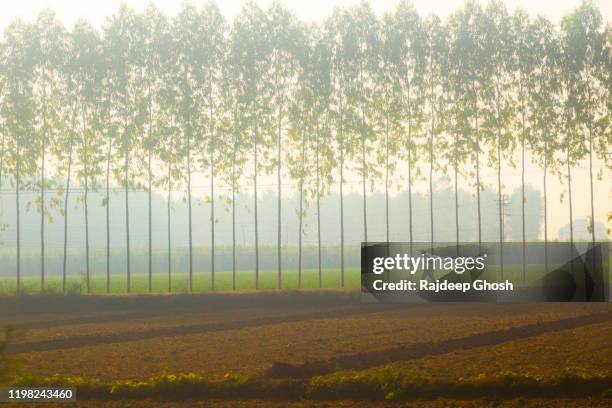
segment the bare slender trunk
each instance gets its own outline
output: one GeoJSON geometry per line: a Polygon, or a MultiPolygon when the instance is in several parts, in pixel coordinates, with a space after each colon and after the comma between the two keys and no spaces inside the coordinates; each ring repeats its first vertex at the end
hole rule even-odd
{"type": "Polygon", "coordinates": [[[387,253],[389,249],[390,234],[389,233],[389,120],[387,116],[386,120],[385,133],[385,213],[386,229],[386,233],[387,253]]]}
{"type": "Polygon", "coordinates": [[[568,189],[569,211],[569,218],[570,240],[570,247],[571,255],[573,258],[573,247],[574,243],[573,232],[573,213],[572,200],[571,177],[571,136],[569,112],[566,119],[567,121],[567,138],[566,153],[567,175],[568,189]]]}
{"type": "Polygon", "coordinates": [[[522,84],[522,74],[521,76],[521,103],[522,107],[521,112],[521,127],[522,125],[521,134],[521,210],[522,232],[522,262],[523,284],[526,280],[526,233],[525,210],[525,131],[526,127],[525,118],[525,108],[522,84]]]}
{"type": "Polygon", "coordinates": [[[544,206],[544,248],[545,272],[548,273],[548,232],[547,193],[547,178],[548,156],[548,147],[546,138],[547,134],[544,141],[545,145],[544,162],[543,186],[544,206]]]}
{"type": "Polygon", "coordinates": [[[71,177],[72,156],[73,152],[73,145],[71,140],[70,144],[68,160],[67,174],[65,194],[64,203],[64,231],[63,254],[62,281],[62,290],[65,294],[66,290],[67,266],[67,248],[68,230],[69,196],[71,177]]]}
{"type": "Polygon", "coordinates": [[[433,150],[434,143],[435,121],[434,93],[433,82],[432,80],[431,87],[431,134],[429,146],[429,157],[430,161],[429,172],[429,188],[430,220],[431,247],[433,253],[434,241],[434,220],[433,197],[433,186],[434,148],[433,150]]]}
{"type": "Polygon", "coordinates": [[[568,141],[567,152],[567,171],[568,189],[569,211],[569,216],[570,238],[570,242],[573,248],[574,239],[573,236],[573,224],[572,226],[573,218],[572,193],[571,176],[571,163],[570,146],[568,141]]]}
{"type": "Polygon", "coordinates": [[[131,276],[130,253],[130,246],[129,213],[129,149],[126,148],[125,156],[124,161],[124,180],[125,202],[125,209],[126,245],[126,254],[127,276],[127,292],[130,293],[131,291],[131,276]]]}
{"type": "Polygon", "coordinates": [[[497,144],[497,171],[498,193],[498,208],[499,234],[500,268],[501,278],[503,281],[504,275],[503,248],[504,247],[503,208],[501,173],[501,128],[500,121],[499,102],[496,97],[496,106],[497,144]]]}
{"type": "Polygon", "coordinates": [[[591,236],[592,244],[594,245],[596,241],[595,230],[595,222],[594,215],[595,217],[594,204],[594,193],[593,170],[593,142],[591,125],[589,116],[588,132],[589,130],[589,171],[590,193],[590,198],[591,220],[591,236]]]}
{"type": "Polygon", "coordinates": [[[408,102],[408,160],[408,203],[409,215],[408,213],[409,221],[409,233],[410,253],[413,254],[413,220],[412,197],[412,115],[410,97],[410,81],[408,84],[408,96],[407,94],[408,102]]]}
{"type": "Polygon", "coordinates": [[[318,256],[318,268],[319,282],[322,282],[322,276],[321,253],[321,228],[320,205],[320,168],[319,157],[320,153],[319,138],[319,133],[317,130],[316,139],[316,185],[317,225],[317,234],[318,256]]]}
{"type": "Polygon", "coordinates": [[[106,293],[110,293],[110,171],[111,155],[112,141],[109,137],[107,153],[106,178],[106,243],[106,293]]]}
{"type": "Polygon", "coordinates": [[[21,242],[20,231],[21,227],[20,220],[20,200],[21,158],[21,150],[18,144],[18,150],[16,162],[16,183],[15,187],[16,195],[16,249],[16,260],[17,264],[16,269],[16,289],[18,293],[21,291],[21,242]]]}
{"type": "Polygon", "coordinates": [[[152,153],[149,148],[148,157],[148,292],[151,293],[152,291],[152,168],[151,170],[152,153]]]}
{"type": "MultiPolygon", "coordinates": [[[[152,147],[149,145],[148,154],[148,161],[147,165],[148,173],[148,292],[152,293],[152,181],[153,177],[151,164],[152,162],[152,147]]],[[[149,115],[148,138],[149,143],[152,143],[152,107],[151,88],[149,82],[148,93],[148,111],[149,115]]]]}
{"type": "Polygon", "coordinates": [[[479,135],[478,112],[478,100],[476,92],[475,94],[476,98],[475,115],[475,134],[476,172],[476,184],[477,206],[477,217],[478,235],[478,239],[479,253],[482,253],[482,235],[481,204],[480,191],[481,193],[480,182],[480,165],[479,158],[480,144],[479,135]]]}
{"type": "Polygon", "coordinates": [[[236,170],[237,148],[237,138],[234,134],[233,152],[232,165],[232,289],[235,290],[236,288],[236,204],[235,206],[236,198],[236,170]]]}
{"type": "Polygon", "coordinates": [[[167,241],[168,263],[168,291],[172,293],[172,259],[171,236],[171,203],[172,181],[172,177],[171,164],[168,167],[168,184],[167,207],[167,241]]]}
{"type": "Polygon", "coordinates": [[[454,181],[455,215],[455,221],[456,243],[456,255],[459,256],[459,242],[460,238],[459,231],[459,211],[458,188],[458,148],[457,133],[454,136],[454,181]]]}
{"type": "Polygon", "coordinates": [[[281,214],[282,196],[281,173],[281,143],[282,121],[282,103],[279,111],[278,124],[277,147],[277,184],[278,188],[277,207],[277,275],[277,285],[279,289],[282,287],[282,260],[281,237],[281,221],[282,223],[281,214]]]}
{"type": "Polygon", "coordinates": [[[210,178],[211,200],[211,288],[213,292],[215,289],[215,208],[214,173],[214,158],[211,150],[210,178]]]}
{"type": "Polygon", "coordinates": [[[363,204],[363,214],[364,236],[364,241],[367,246],[368,239],[367,218],[367,203],[366,186],[367,174],[366,151],[365,124],[365,113],[362,107],[362,125],[365,129],[362,129],[362,138],[361,142],[362,152],[362,182],[363,204]]]}
{"type": "Polygon", "coordinates": [[[255,232],[254,236],[255,242],[255,281],[256,289],[259,289],[259,251],[258,218],[258,200],[257,179],[258,171],[257,148],[258,145],[257,140],[257,132],[255,129],[254,135],[253,145],[254,163],[254,174],[253,178],[254,182],[254,222],[255,232]]]}
{"type": "Polygon", "coordinates": [[[340,247],[341,251],[340,255],[341,271],[341,287],[344,287],[345,283],[345,273],[344,250],[344,203],[343,186],[344,182],[343,178],[344,156],[343,122],[343,115],[342,108],[341,106],[340,117],[340,164],[339,162],[340,170],[340,238],[340,247]]]}
{"type": "MultiPolygon", "coordinates": [[[[301,168],[299,185],[300,185],[299,219],[298,238],[298,278],[300,285],[302,278],[302,244],[303,222],[303,208],[304,186],[305,157],[305,135],[306,131],[302,129],[301,154],[301,168]]],[[[321,287],[321,282],[319,279],[319,287],[321,287]]]]}
{"type": "Polygon", "coordinates": [[[86,260],[86,283],[87,293],[89,294],[91,293],[90,272],[90,256],[89,233],[88,208],[88,189],[89,191],[87,169],[85,169],[85,180],[84,203],[85,231],[85,238],[86,260]]]}
{"type": "Polygon", "coordinates": [[[47,141],[43,140],[43,145],[41,159],[41,181],[40,204],[41,211],[40,228],[40,247],[41,253],[40,257],[41,271],[40,281],[41,287],[41,291],[44,291],[45,281],[45,180],[45,162],[46,142],[47,141]]]}
{"type": "MultiPolygon", "coordinates": [[[[209,87],[209,106],[210,128],[210,143],[209,147],[210,153],[210,178],[211,200],[210,209],[211,207],[211,288],[213,292],[215,289],[215,218],[215,188],[214,181],[215,174],[214,139],[213,109],[213,101],[212,94],[213,86],[211,81],[209,87]]],[[[212,77],[208,79],[212,81],[212,77]]]]}
{"type": "Polygon", "coordinates": [[[523,129],[521,139],[521,220],[523,236],[523,283],[525,283],[527,268],[525,256],[526,256],[526,247],[527,237],[525,231],[525,113],[523,110],[523,129]]]}
{"type": "Polygon", "coordinates": [[[191,176],[192,178],[191,169],[191,131],[187,129],[187,179],[188,211],[188,240],[189,250],[188,248],[189,256],[189,279],[188,288],[189,292],[193,292],[193,251],[192,228],[192,208],[191,185],[191,176]]]}
{"type": "MultiPolygon", "coordinates": [[[[43,86],[43,130],[41,148],[41,180],[40,203],[41,214],[40,223],[40,251],[41,249],[40,257],[41,275],[40,277],[41,291],[44,291],[45,283],[45,217],[46,213],[45,200],[45,184],[46,168],[45,170],[47,139],[46,102],[46,95],[45,86],[43,86]]],[[[45,75],[44,68],[43,70],[43,76],[45,75]]]]}

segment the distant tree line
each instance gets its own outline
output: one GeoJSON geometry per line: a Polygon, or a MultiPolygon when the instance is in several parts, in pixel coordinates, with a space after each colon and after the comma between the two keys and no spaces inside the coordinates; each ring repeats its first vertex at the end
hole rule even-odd
{"type": "MultiPolygon", "coordinates": [[[[170,227],[172,191],[184,190],[188,209],[188,251],[189,289],[193,287],[192,177],[197,173],[209,174],[212,290],[215,284],[215,189],[220,183],[231,186],[233,277],[236,270],[236,197],[247,185],[252,186],[255,274],[259,283],[258,179],[274,174],[277,186],[277,244],[278,286],[282,287],[282,185],[286,176],[296,181],[299,193],[299,272],[302,265],[302,221],[307,203],[317,207],[318,266],[321,277],[321,241],[320,200],[334,189],[339,191],[340,264],[344,277],[344,216],[345,172],[356,171],[361,179],[364,242],[368,241],[368,190],[382,182],[388,203],[390,179],[401,168],[407,167],[409,238],[413,242],[412,186],[417,177],[429,180],[429,239],[434,244],[434,174],[449,173],[454,183],[455,240],[459,243],[459,179],[470,180],[476,197],[477,242],[482,245],[482,169],[487,165],[497,172],[499,246],[504,242],[503,189],[502,163],[519,166],[522,174],[522,239],[525,243],[525,163],[528,152],[542,169],[544,238],[548,242],[547,179],[551,174],[563,176],[568,190],[570,238],[573,242],[572,169],[586,158],[589,164],[591,238],[594,242],[594,159],[611,168],[612,30],[592,3],[586,0],[557,26],[542,17],[532,19],[520,9],[511,15],[500,1],[493,1],[484,7],[471,0],[443,21],[434,15],[422,19],[411,4],[403,0],[396,10],[378,18],[367,3],[335,11],[323,24],[303,23],[278,2],[265,11],[248,1],[230,26],[213,2],[198,8],[186,4],[178,15],[170,19],[152,5],[142,14],[123,6],[98,30],[82,19],[68,32],[50,11],[43,11],[33,23],[16,20],[7,27],[0,43],[0,180],[8,176],[15,191],[17,288],[21,278],[20,191],[35,188],[40,193],[34,203],[40,214],[41,288],[45,286],[45,230],[49,206],[68,208],[70,186],[82,185],[86,282],[90,282],[89,193],[103,191],[106,210],[106,278],[110,289],[111,264],[109,203],[111,187],[119,183],[124,190],[127,291],[131,291],[130,230],[130,191],[138,187],[149,191],[148,229],[149,289],[152,281],[152,190],[167,190],[168,275],[172,272],[170,227]],[[47,196],[51,180],[62,179],[63,196],[47,196]]],[[[64,288],[66,280],[68,212],[64,210],[64,288]]],[[[390,217],[387,204],[385,221],[388,241],[390,217]]]]}

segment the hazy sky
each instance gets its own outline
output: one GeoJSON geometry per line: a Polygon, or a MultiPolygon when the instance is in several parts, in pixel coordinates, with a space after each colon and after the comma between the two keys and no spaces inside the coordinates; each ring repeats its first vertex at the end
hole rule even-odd
{"type": "MultiPolygon", "coordinates": [[[[148,0],[32,0],[0,0],[0,27],[4,28],[12,20],[17,17],[32,19],[44,8],[52,8],[66,25],[70,27],[78,17],[84,17],[94,24],[98,25],[102,23],[105,17],[113,13],[122,3],[126,3],[135,9],[142,10],[152,1],[148,0]]],[[[533,15],[544,14],[553,21],[557,21],[565,14],[580,4],[581,0],[504,0],[507,6],[511,11],[518,7],[523,8],[533,15]]],[[[301,18],[309,20],[321,20],[330,14],[335,7],[357,5],[361,0],[284,0],[283,2],[301,18]]],[[[443,17],[463,4],[465,0],[413,0],[414,5],[422,15],[433,12],[443,17]]],[[[245,0],[217,0],[220,7],[227,18],[231,19],[239,12],[245,0]]],[[[176,14],[181,7],[182,1],[178,0],[153,0],[156,5],[170,15],[176,14]]],[[[395,8],[399,0],[371,0],[372,7],[380,14],[395,8]]],[[[605,21],[612,21],[612,0],[595,0],[603,15],[605,21]]],[[[264,8],[270,4],[272,0],[256,0],[264,8]]],[[[199,5],[202,1],[189,1],[194,4],[199,5]]]]}

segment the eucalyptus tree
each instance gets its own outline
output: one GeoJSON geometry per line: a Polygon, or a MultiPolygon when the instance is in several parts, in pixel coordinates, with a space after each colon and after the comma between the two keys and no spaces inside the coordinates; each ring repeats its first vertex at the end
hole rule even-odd
{"type": "Polygon", "coordinates": [[[271,58],[270,45],[266,30],[268,26],[268,17],[254,2],[247,2],[234,21],[230,36],[229,58],[234,66],[233,71],[234,78],[239,85],[235,93],[238,121],[241,125],[240,130],[248,134],[248,138],[242,138],[247,144],[252,153],[253,182],[255,268],[255,286],[259,288],[259,247],[258,194],[258,173],[263,168],[259,156],[262,149],[265,156],[269,156],[269,150],[264,148],[269,146],[269,135],[266,131],[269,127],[270,110],[272,106],[272,91],[265,80],[265,76],[270,70],[271,58]]]}
{"type": "Polygon", "coordinates": [[[429,160],[429,172],[428,176],[430,217],[430,241],[432,249],[435,241],[434,230],[434,200],[433,177],[437,165],[436,154],[441,141],[440,135],[444,128],[444,115],[447,108],[445,101],[448,85],[446,81],[448,68],[448,49],[446,28],[438,17],[431,14],[424,22],[425,39],[426,47],[424,54],[425,68],[423,91],[428,105],[426,109],[429,123],[429,136],[426,141],[421,147],[429,160]]]}
{"type": "Polygon", "coordinates": [[[317,220],[317,242],[319,286],[322,286],[322,280],[321,207],[320,202],[322,196],[329,194],[329,190],[333,182],[333,173],[336,163],[333,139],[332,121],[330,107],[330,100],[332,88],[331,77],[331,51],[320,28],[315,33],[313,55],[309,60],[313,62],[311,66],[312,74],[309,78],[313,86],[313,92],[316,96],[314,105],[315,119],[317,123],[315,130],[315,181],[314,198],[316,202],[317,220]]]}
{"type": "MultiPolygon", "coordinates": [[[[157,98],[158,108],[152,118],[153,122],[152,128],[156,130],[156,155],[159,160],[160,176],[154,178],[155,187],[164,188],[166,192],[166,208],[167,266],[168,282],[167,289],[169,293],[173,290],[172,271],[172,192],[181,188],[180,182],[183,177],[183,149],[181,135],[181,125],[180,118],[176,113],[176,101],[179,95],[174,83],[174,69],[171,64],[163,63],[156,72],[157,86],[157,98]]],[[[170,29],[158,32],[156,38],[156,47],[160,62],[172,61],[174,50],[174,42],[170,29]]]]}
{"type": "Polygon", "coordinates": [[[524,82],[519,83],[525,90],[519,88],[519,95],[524,99],[527,106],[522,106],[526,114],[525,122],[530,124],[527,141],[534,161],[542,168],[544,239],[544,257],[545,271],[548,271],[548,182],[547,178],[550,171],[555,169],[556,165],[555,154],[561,147],[556,135],[562,133],[563,128],[558,119],[562,114],[559,104],[559,90],[561,86],[559,74],[560,52],[559,45],[554,26],[547,20],[541,17],[531,23],[527,29],[529,41],[527,47],[521,51],[528,54],[523,63],[520,73],[525,75],[524,82]],[[524,91],[528,95],[521,95],[524,91]]]}
{"type": "Polygon", "coordinates": [[[71,107],[73,118],[71,124],[77,140],[70,140],[71,159],[74,150],[77,167],[75,174],[76,179],[83,188],[82,200],[85,231],[85,265],[87,293],[91,292],[89,209],[89,191],[97,189],[98,179],[103,172],[104,150],[105,139],[101,135],[102,122],[100,112],[100,101],[103,67],[100,62],[102,46],[98,32],[82,20],[75,25],[72,35],[72,72],[71,107]]]}
{"type": "Polygon", "coordinates": [[[504,5],[498,1],[491,1],[485,11],[483,25],[485,60],[481,62],[485,68],[484,88],[485,116],[482,128],[483,135],[489,146],[489,162],[491,166],[496,168],[497,176],[499,244],[501,278],[504,274],[503,251],[504,235],[504,202],[502,188],[502,150],[511,161],[515,142],[510,124],[514,108],[511,93],[513,83],[511,62],[513,45],[511,40],[510,23],[510,18],[504,5]]]}
{"type": "MultiPolygon", "coordinates": [[[[480,64],[478,51],[480,47],[479,26],[482,16],[482,9],[477,2],[470,1],[466,3],[464,7],[451,15],[448,22],[450,51],[449,55],[450,65],[449,73],[450,82],[449,86],[450,106],[448,111],[450,118],[447,130],[451,139],[443,149],[448,160],[452,164],[454,176],[455,239],[458,247],[460,240],[459,215],[459,197],[458,180],[461,173],[460,167],[470,159],[476,161],[476,170],[479,170],[478,159],[478,148],[479,144],[477,128],[477,97],[475,84],[479,80],[478,69],[480,64]]],[[[477,192],[479,203],[479,171],[475,171],[477,192]]]]}
{"type": "MultiPolygon", "coordinates": [[[[221,155],[220,161],[216,167],[221,170],[222,179],[231,189],[230,203],[231,207],[232,241],[232,289],[236,289],[236,257],[237,253],[236,238],[236,200],[241,186],[240,182],[244,175],[244,169],[248,158],[247,143],[248,145],[247,124],[243,115],[246,110],[246,99],[241,97],[242,83],[239,75],[241,68],[239,64],[242,54],[234,52],[233,41],[229,44],[232,48],[226,54],[225,62],[222,66],[223,79],[220,86],[222,107],[218,116],[218,133],[226,154],[221,155]]],[[[232,28],[232,38],[237,35],[236,29],[232,28]]]]}
{"type": "Polygon", "coordinates": [[[542,56],[538,54],[534,54],[532,47],[536,46],[533,26],[529,20],[528,14],[521,10],[517,10],[512,16],[511,25],[513,53],[512,64],[513,78],[516,84],[515,91],[517,96],[518,108],[520,115],[514,127],[518,129],[520,144],[521,178],[521,222],[522,244],[522,265],[523,281],[525,280],[526,266],[526,262],[525,205],[526,201],[525,192],[525,156],[526,140],[531,138],[531,124],[528,120],[529,114],[527,110],[529,106],[528,101],[529,96],[528,87],[529,78],[534,74],[534,67],[537,62],[536,59],[542,56]]]}
{"type": "Polygon", "coordinates": [[[123,184],[125,203],[125,231],[127,282],[127,291],[131,293],[131,282],[129,196],[130,187],[134,185],[140,165],[137,152],[139,137],[143,132],[146,116],[146,103],[143,103],[144,98],[142,74],[143,51],[142,24],[141,17],[124,5],[108,21],[104,28],[105,46],[105,52],[109,65],[107,86],[110,92],[110,100],[112,107],[109,113],[108,121],[116,133],[115,142],[115,151],[118,161],[123,161],[123,166],[115,168],[115,177],[118,182],[123,184]]]}
{"type": "Polygon", "coordinates": [[[200,45],[203,59],[201,69],[201,112],[202,122],[201,126],[203,135],[202,156],[202,164],[208,168],[210,180],[211,238],[211,288],[215,290],[215,178],[222,168],[215,163],[220,162],[226,151],[222,149],[224,140],[220,131],[222,112],[224,108],[222,83],[223,79],[223,68],[227,47],[227,24],[216,3],[209,2],[204,5],[200,15],[201,24],[204,31],[201,35],[203,41],[200,45]]]}
{"type": "Polygon", "coordinates": [[[344,286],[345,273],[344,250],[345,243],[344,228],[344,178],[345,152],[346,146],[352,146],[346,140],[347,126],[348,109],[346,105],[345,87],[345,73],[346,61],[343,46],[343,38],[337,35],[338,27],[342,26],[342,14],[340,10],[336,9],[332,15],[325,21],[324,28],[324,38],[326,43],[329,44],[331,73],[330,78],[330,115],[332,119],[335,130],[335,142],[338,151],[337,156],[338,160],[339,186],[339,206],[340,244],[340,258],[341,286],[344,286]]]}
{"type": "MultiPolygon", "coordinates": [[[[390,242],[389,196],[390,178],[395,171],[403,143],[404,130],[403,86],[406,76],[404,59],[409,58],[406,49],[407,43],[404,30],[400,28],[405,22],[398,23],[392,14],[386,14],[383,18],[380,30],[379,68],[376,75],[375,110],[374,110],[380,131],[380,140],[376,145],[377,161],[384,164],[385,204],[385,219],[386,243],[390,242]]],[[[408,125],[410,134],[412,130],[411,114],[408,125]]],[[[411,158],[411,147],[409,143],[407,147],[409,157],[411,158]]],[[[410,210],[409,218],[410,224],[412,215],[410,210]]]]}
{"type": "Polygon", "coordinates": [[[368,243],[367,212],[367,190],[366,186],[369,175],[376,176],[376,165],[369,163],[367,152],[370,148],[370,143],[376,139],[376,132],[374,120],[374,107],[376,75],[379,67],[379,57],[378,52],[380,40],[379,35],[379,21],[368,3],[361,3],[360,5],[346,12],[340,34],[344,39],[344,51],[347,64],[345,68],[347,76],[347,102],[352,105],[359,118],[354,125],[354,141],[360,148],[360,158],[355,155],[354,159],[360,160],[357,170],[362,180],[363,208],[363,220],[364,242],[368,243]]]}
{"type": "Polygon", "coordinates": [[[3,38],[4,42],[2,60],[2,69],[7,80],[2,100],[1,113],[3,120],[3,127],[6,134],[6,163],[7,171],[14,177],[16,214],[16,285],[17,291],[21,291],[21,189],[25,179],[34,174],[36,170],[37,145],[31,135],[35,134],[36,128],[36,108],[33,85],[34,63],[31,40],[35,34],[34,26],[21,20],[15,20],[5,29],[3,38]]]}
{"type": "MultiPolygon", "coordinates": [[[[578,18],[576,13],[563,17],[560,33],[560,45],[561,53],[560,62],[561,94],[559,99],[562,107],[562,121],[564,125],[563,141],[565,157],[562,162],[565,168],[565,178],[567,185],[567,194],[569,214],[570,247],[573,249],[574,240],[573,219],[572,174],[572,169],[584,156],[586,152],[581,135],[580,122],[581,85],[580,80],[580,55],[582,51],[577,48],[582,45],[578,38],[580,34],[577,22],[578,18]]],[[[560,199],[564,198],[563,192],[560,199]]],[[[559,175],[563,177],[561,170],[559,175]]]]}
{"type": "MultiPolygon", "coordinates": [[[[324,39],[329,44],[331,55],[331,75],[330,110],[335,131],[335,143],[338,151],[337,158],[340,205],[340,254],[341,286],[344,286],[345,269],[344,254],[345,241],[344,226],[344,175],[346,162],[355,158],[358,154],[357,147],[365,145],[361,136],[365,134],[364,119],[359,110],[361,104],[355,90],[360,88],[354,84],[358,81],[359,67],[364,65],[362,61],[355,62],[359,42],[354,32],[357,28],[359,13],[357,9],[350,10],[336,9],[332,15],[325,22],[324,39]]],[[[363,5],[361,15],[367,15],[369,9],[367,5],[363,5]]],[[[362,177],[365,177],[365,167],[362,161],[362,177]]]]}
{"type": "Polygon", "coordinates": [[[409,241],[411,246],[413,241],[413,196],[412,192],[413,182],[420,177],[420,170],[418,166],[417,153],[418,138],[424,135],[424,94],[423,89],[424,55],[426,43],[423,28],[423,23],[418,13],[412,4],[404,0],[398,6],[393,15],[388,17],[386,23],[393,34],[392,47],[389,51],[392,62],[390,69],[395,71],[399,84],[398,95],[393,101],[401,106],[396,109],[401,121],[405,138],[398,148],[400,152],[404,152],[407,164],[409,241]]]}
{"type": "Polygon", "coordinates": [[[282,249],[281,245],[282,219],[282,199],[283,135],[286,125],[287,107],[296,83],[298,59],[300,51],[300,45],[304,44],[304,35],[295,16],[278,2],[274,2],[268,11],[269,27],[267,33],[269,37],[271,58],[270,70],[267,74],[267,79],[270,83],[272,88],[272,107],[275,111],[273,120],[276,136],[276,160],[272,163],[276,167],[277,183],[277,285],[280,289],[282,285],[282,249]]]}
{"type": "Polygon", "coordinates": [[[192,177],[195,170],[194,162],[197,161],[197,154],[203,143],[201,121],[201,101],[200,94],[202,83],[202,75],[201,68],[204,63],[203,43],[204,39],[202,35],[204,28],[201,24],[201,16],[194,6],[185,4],[179,14],[173,19],[171,27],[171,36],[173,40],[171,57],[172,83],[175,95],[175,103],[165,108],[170,109],[180,130],[181,154],[184,160],[184,173],[186,177],[186,188],[188,211],[188,231],[189,253],[188,257],[189,273],[188,290],[193,291],[193,234],[192,211],[192,177]]]}
{"type": "MultiPolygon", "coordinates": [[[[296,93],[296,101],[288,108],[288,114],[291,125],[288,132],[289,136],[288,144],[295,153],[287,157],[287,165],[290,177],[298,180],[299,199],[298,220],[298,287],[302,286],[302,253],[303,221],[305,210],[309,202],[305,201],[305,190],[307,181],[312,175],[311,166],[307,166],[312,162],[306,160],[307,154],[310,154],[313,139],[312,135],[316,132],[315,125],[311,119],[312,111],[312,99],[308,97],[308,84],[304,80],[305,87],[298,89],[296,93]],[[298,151],[298,155],[294,154],[298,151]]],[[[321,279],[319,283],[321,286],[321,279]]]]}
{"type": "Polygon", "coordinates": [[[57,21],[53,12],[48,9],[39,14],[34,26],[34,34],[30,39],[33,43],[30,49],[33,53],[33,97],[36,104],[35,134],[31,136],[37,145],[40,176],[40,194],[38,200],[40,215],[40,279],[41,291],[45,288],[45,225],[49,217],[46,211],[46,165],[49,158],[47,154],[49,147],[55,144],[61,130],[62,110],[61,98],[63,77],[63,70],[66,40],[66,34],[61,24],[57,21]]]}
{"type": "Polygon", "coordinates": [[[605,122],[610,113],[606,104],[609,92],[597,73],[599,62],[605,60],[605,52],[601,12],[589,1],[584,1],[575,11],[564,17],[561,24],[566,78],[569,92],[573,87],[573,93],[568,100],[573,102],[573,118],[575,123],[569,125],[567,158],[568,168],[568,186],[570,205],[571,210],[571,178],[570,167],[573,161],[577,162],[587,155],[589,162],[590,203],[590,216],[589,227],[592,243],[596,240],[594,224],[594,194],[593,157],[596,145],[607,145],[597,143],[597,139],[602,139],[606,128],[605,122]],[[574,151],[569,145],[577,147],[574,151]]]}
{"type": "Polygon", "coordinates": [[[154,5],[150,5],[142,17],[142,35],[143,57],[141,69],[143,70],[142,75],[144,97],[146,105],[146,133],[142,139],[143,149],[146,153],[146,170],[148,201],[148,291],[152,292],[152,242],[153,238],[152,201],[153,187],[155,183],[155,176],[153,170],[153,161],[158,158],[161,140],[158,117],[163,106],[160,102],[160,89],[164,79],[162,73],[163,65],[167,60],[163,58],[167,56],[169,23],[165,15],[160,12],[154,5]]]}
{"type": "Polygon", "coordinates": [[[295,157],[291,154],[287,154],[287,163],[290,177],[298,180],[299,191],[298,264],[298,288],[302,283],[302,250],[303,218],[310,199],[316,201],[317,217],[317,235],[319,287],[322,287],[320,199],[332,182],[333,154],[333,147],[324,141],[331,139],[329,114],[330,76],[330,57],[329,48],[318,26],[308,26],[308,37],[300,45],[298,77],[295,92],[288,109],[289,130],[288,151],[300,151],[299,157],[295,157]]]}
{"type": "MultiPolygon", "coordinates": [[[[100,60],[101,42],[98,32],[84,20],[78,20],[71,32],[67,34],[67,39],[64,64],[62,68],[62,74],[64,78],[64,86],[60,102],[63,106],[62,113],[62,125],[59,134],[51,148],[53,154],[58,160],[57,166],[59,174],[65,174],[64,201],[62,211],[64,224],[62,272],[62,291],[66,290],[68,246],[69,199],[72,186],[72,175],[75,161],[83,158],[79,156],[75,158],[78,143],[93,124],[86,120],[86,110],[96,102],[92,93],[91,83],[99,79],[97,75],[91,79],[92,72],[98,73],[103,65],[100,60]]],[[[85,214],[86,226],[86,273],[89,278],[89,239],[88,218],[85,214]]],[[[83,182],[87,172],[82,168],[78,176],[79,181],[83,182]]],[[[84,160],[79,160],[78,164],[84,167],[88,165],[84,160]]],[[[87,283],[89,291],[89,279],[87,279],[87,283]]],[[[81,147],[80,151],[88,150],[81,147]]]]}

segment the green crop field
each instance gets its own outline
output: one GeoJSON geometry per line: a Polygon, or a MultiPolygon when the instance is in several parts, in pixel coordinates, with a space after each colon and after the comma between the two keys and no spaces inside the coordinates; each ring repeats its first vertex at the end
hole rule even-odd
{"type": "MultiPolygon", "coordinates": [[[[204,292],[212,290],[212,274],[208,272],[195,272],[193,276],[193,292],[204,292]]],[[[236,271],[236,290],[251,290],[256,289],[254,271],[236,271]]],[[[322,288],[341,288],[341,274],[339,269],[323,269],[322,274],[322,288]]],[[[87,282],[85,276],[71,275],[67,277],[66,291],[73,294],[78,293],[83,294],[87,293],[87,282]]],[[[259,289],[277,289],[277,270],[262,270],[259,277],[259,289]]],[[[215,272],[215,291],[227,291],[232,290],[232,271],[227,271],[215,272]]],[[[131,293],[148,293],[148,274],[138,273],[131,276],[131,293]]],[[[189,285],[189,274],[185,272],[172,273],[172,292],[187,292],[189,285]]],[[[157,292],[169,292],[169,278],[167,273],[153,273],[152,278],[152,291],[157,292]]],[[[112,274],[110,278],[110,293],[127,293],[127,275],[112,274]]],[[[293,289],[298,288],[299,275],[297,270],[282,270],[282,289],[293,289]]],[[[302,270],[301,288],[319,288],[318,270],[302,270]]],[[[22,290],[26,293],[40,293],[40,277],[32,276],[22,277],[22,290]]],[[[106,275],[96,274],[90,278],[91,293],[98,294],[106,292],[106,275]]],[[[45,292],[58,293],[62,291],[62,276],[51,275],[46,277],[45,286],[45,292]]],[[[345,269],[345,287],[352,288],[359,287],[360,283],[359,269],[345,269]]],[[[0,293],[14,293],[16,288],[16,277],[5,277],[0,279],[0,293]]]]}

